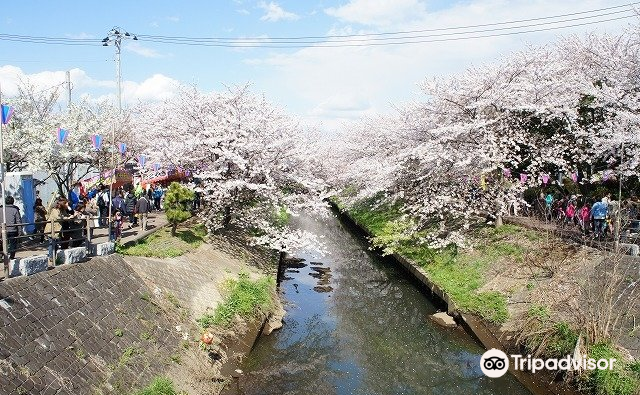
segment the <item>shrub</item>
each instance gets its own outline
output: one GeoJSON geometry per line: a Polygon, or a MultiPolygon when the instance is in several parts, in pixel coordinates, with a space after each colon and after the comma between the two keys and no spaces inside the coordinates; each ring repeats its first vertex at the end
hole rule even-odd
{"type": "Polygon", "coordinates": [[[156,377],[148,386],[143,389],[136,392],[132,395],[177,395],[173,382],[169,379],[165,377],[156,377]]]}
{"type": "Polygon", "coordinates": [[[170,183],[170,186],[166,193],[164,204],[165,212],[167,219],[172,225],[172,235],[176,236],[177,225],[191,217],[191,205],[195,197],[194,192],[176,182],[170,183]]]}

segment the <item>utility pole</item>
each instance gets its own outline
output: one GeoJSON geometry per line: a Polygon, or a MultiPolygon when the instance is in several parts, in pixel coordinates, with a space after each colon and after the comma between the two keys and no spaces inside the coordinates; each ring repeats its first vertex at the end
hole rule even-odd
{"type": "MultiPolygon", "coordinates": [[[[3,123],[1,118],[0,120],[0,169],[2,177],[1,179],[2,209],[3,219],[1,224],[0,233],[2,240],[3,264],[5,279],[8,279],[10,274],[9,269],[9,257],[7,233],[7,229],[6,224],[7,220],[6,213],[6,165],[4,161],[3,123]]],[[[2,98],[1,87],[0,89],[0,111],[3,111],[2,106],[2,98]]]]}
{"type": "Polygon", "coordinates": [[[621,232],[620,233],[621,222],[621,218],[622,210],[621,212],[622,200],[622,181],[623,173],[624,149],[624,141],[621,144],[621,155],[619,171],[618,178],[618,201],[616,218],[614,250],[617,254],[619,251],[620,238],[621,232]]]}
{"type": "Polygon", "coordinates": [[[116,48],[115,60],[116,66],[117,93],[118,111],[116,118],[112,126],[112,131],[111,135],[112,141],[112,173],[110,186],[108,216],[109,214],[109,237],[111,237],[112,231],[112,209],[113,185],[116,180],[116,146],[115,131],[116,127],[115,123],[120,120],[122,111],[122,92],[121,59],[121,45],[123,39],[127,39],[138,40],[136,36],[129,33],[118,27],[113,27],[102,41],[104,46],[114,45],[116,48]]]}
{"type": "Polygon", "coordinates": [[[72,90],[70,75],[70,71],[66,71],[66,82],[68,103],[68,108],[71,106],[72,100],[71,92],[72,90]]]}

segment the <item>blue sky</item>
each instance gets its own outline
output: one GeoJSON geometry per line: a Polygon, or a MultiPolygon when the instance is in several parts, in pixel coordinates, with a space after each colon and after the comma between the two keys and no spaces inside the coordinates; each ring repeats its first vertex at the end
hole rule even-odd
{"type": "MultiPolygon", "coordinates": [[[[159,100],[172,94],[174,82],[195,83],[202,91],[221,90],[226,86],[250,82],[255,90],[308,122],[322,124],[325,129],[337,128],[344,122],[377,112],[391,111],[391,104],[419,98],[417,84],[427,77],[458,72],[472,65],[493,61],[500,56],[532,44],[537,45],[552,41],[562,34],[580,34],[592,30],[616,33],[635,20],[628,19],[547,32],[459,41],[391,46],[345,48],[223,48],[156,43],[143,40],[125,42],[122,54],[125,105],[141,100],[159,100]]],[[[46,2],[25,0],[5,7],[0,20],[0,34],[71,38],[103,39],[112,27],[118,26],[133,34],[152,36],[263,38],[266,43],[275,37],[322,36],[340,34],[379,33],[442,28],[509,21],[591,10],[630,3],[624,0],[476,0],[456,1],[434,0],[361,0],[287,1],[223,0],[178,2],[161,0],[93,2],[67,1],[46,2]]],[[[0,83],[4,94],[15,94],[17,79],[27,79],[43,89],[61,84],[65,70],[72,70],[73,100],[85,95],[95,100],[115,97],[114,47],[33,44],[0,39],[0,83]]]]}

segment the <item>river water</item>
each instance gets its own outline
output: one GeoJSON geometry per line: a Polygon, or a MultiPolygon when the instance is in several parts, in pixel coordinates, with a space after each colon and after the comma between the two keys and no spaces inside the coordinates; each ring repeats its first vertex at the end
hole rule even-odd
{"type": "Polygon", "coordinates": [[[296,222],[299,227],[323,236],[328,254],[320,258],[301,253],[296,256],[305,260],[288,268],[280,287],[287,313],[284,327],[271,335],[261,337],[243,365],[245,375],[239,380],[240,393],[249,395],[268,394],[341,394],[376,395],[415,394],[451,395],[474,394],[530,394],[528,390],[509,374],[497,379],[486,378],[480,370],[479,360],[484,350],[461,329],[447,329],[434,324],[428,316],[437,310],[420,288],[400,266],[369,251],[366,244],[335,217],[331,216],[322,220],[300,217],[296,222]]]}

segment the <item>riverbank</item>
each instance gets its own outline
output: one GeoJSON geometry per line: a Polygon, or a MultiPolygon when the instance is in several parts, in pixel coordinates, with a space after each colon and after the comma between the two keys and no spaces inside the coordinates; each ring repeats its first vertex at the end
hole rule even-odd
{"type": "Polygon", "coordinates": [[[54,393],[59,394],[93,393],[137,394],[143,387],[165,388],[168,382],[175,390],[193,395],[219,393],[231,378],[229,372],[234,370],[239,356],[247,352],[258,335],[270,310],[264,308],[230,320],[230,324],[207,328],[218,340],[214,349],[203,346],[202,335],[205,330],[196,320],[227,305],[234,292],[232,285],[244,281],[249,284],[264,284],[270,302],[273,294],[272,277],[264,273],[269,268],[275,274],[277,263],[269,253],[249,248],[224,238],[214,238],[195,246],[182,240],[175,243],[159,234],[150,241],[141,241],[137,246],[138,250],[151,246],[152,253],[159,251],[152,243],[167,243],[189,249],[181,255],[167,258],[114,255],[94,258],[82,263],[61,266],[32,276],[15,278],[0,282],[1,337],[0,356],[0,394],[54,393]]]}
{"type": "MultiPolygon", "coordinates": [[[[229,387],[242,359],[249,351],[274,312],[278,313],[281,308],[275,292],[275,274],[278,263],[278,255],[268,250],[250,247],[240,238],[215,235],[206,237],[190,251],[182,255],[163,258],[128,256],[123,257],[156,293],[169,302],[169,308],[177,312],[180,318],[174,327],[182,336],[181,351],[176,357],[177,362],[164,374],[174,385],[176,390],[193,395],[226,393],[225,388],[229,387]]],[[[159,247],[141,248],[144,253],[157,254],[159,247]]],[[[190,227],[187,231],[202,235],[199,227],[190,227]]],[[[171,252],[178,248],[181,242],[176,242],[174,246],[164,250],[171,252]]],[[[195,241],[192,234],[186,240],[195,241]]],[[[189,250],[183,243],[179,248],[189,250]]],[[[134,246],[134,252],[141,251],[134,246]]]]}
{"type": "MultiPolygon", "coordinates": [[[[597,252],[559,243],[554,236],[511,226],[499,228],[479,228],[475,247],[464,251],[448,248],[438,251],[423,247],[416,236],[407,238],[402,232],[404,218],[397,207],[381,206],[372,201],[340,212],[362,230],[383,253],[391,254],[411,273],[430,288],[434,294],[448,304],[448,311],[480,339],[486,348],[499,348],[509,352],[522,353],[526,351],[549,356],[551,350],[559,355],[572,354],[578,338],[586,335],[575,328],[585,324],[584,318],[590,311],[596,311],[604,305],[595,303],[603,293],[595,290],[588,295],[583,293],[585,282],[592,281],[593,288],[600,285],[611,288],[611,284],[599,284],[595,276],[606,258],[597,252]],[[575,310],[581,303],[585,304],[583,309],[575,310]]],[[[604,375],[582,378],[569,387],[549,374],[545,377],[519,374],[519,378],[537,393],[566,393],[579,387],[586,392],[591,391],[603,394],[634,394],[637,381],[633,363],[625,363],[623,367],[604,375]]],[[[625,350],[604,341],[579,350],[588,353],[604,350],[628,361],[625,350]]]]}

